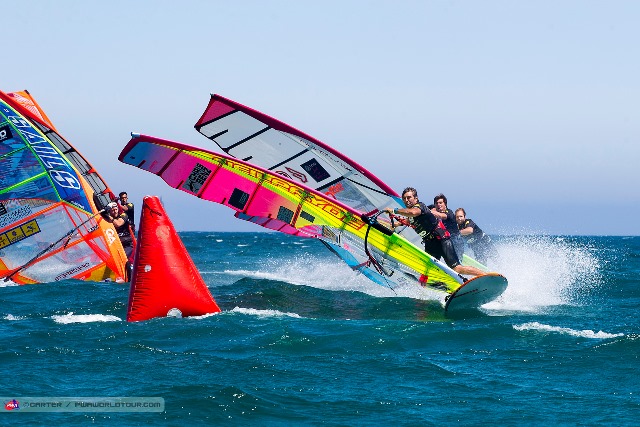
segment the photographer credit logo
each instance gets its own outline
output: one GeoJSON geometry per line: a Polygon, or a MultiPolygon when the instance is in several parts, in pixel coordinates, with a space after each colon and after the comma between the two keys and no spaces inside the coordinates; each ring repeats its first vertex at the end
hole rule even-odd
{"type": "Polygon", "coordinates": [[[24,413],[35,412],[164,412],[165,404],[164,399],[160,397],[24,397],[20,397],[20,401],[13,397],[6,396],[2,397],[0,395],[0,399],[4,402],[4,410],[8,411],[24,413]]]}
{"type": "Polygon", "coordinates": [[[4,406],[5,410],[9,411],[14,410],[19,410],[20,408],[19,403],[17,400],[13,399],[12,400],[5,402],[4,401],[4,406]]]}

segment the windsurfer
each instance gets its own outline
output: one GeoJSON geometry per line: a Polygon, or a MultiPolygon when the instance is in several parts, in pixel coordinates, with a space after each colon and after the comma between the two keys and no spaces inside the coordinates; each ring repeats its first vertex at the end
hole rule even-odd
{"type": "Polygon", "coordinates": [[[466,218],[466,212],[462,207],[455,210],[455,217],[461,235],[467,237],[467,242],[474,253],[477,260],[484,264],[487,264],[487,258],[495,257],[497,254],[496,250],[489,236],[485,234],[473,220],[466,218]]]}
{"type": "Polygon", "coordinates": [[[484,272],[474,267],[461,265],[453,245],[450,239],[450,234],[440,219],[423,203],[419,201],[416,188],[408,187],[402,192],[402,200],[407,208],[385,208],[384,211],[390,214],[401,215],[409,218],[409,223],[422,238],[425,245],[425,251],[436,258],[444,258],[447,265],[459,274],[474,275],[482,275],[484,272]]]}
{"type": "Polygon", "coordinates": [[[459,231],[454,212],[447,207],[447,197],[441,193],[434,197],[434,209],[430,210],[437,218],[441,219],[447,230],[451,236],[451,240],[459,260],[462,260],[464,252],[464,245],[465,243],[459,231]]]}
{"type": "Polygon", "coordinates": [[[130,223],[132,231],[135,235],[136,230],[135,229],[135,221],[134,204],[128,201],[128,193],[123,191],[119,193],[119,200],[118,202],[120,206],[120,210],[127,214],[129,225],[130,223]]]}
{"type": "Polygon", "coordinates": [[[125,212],[120,213],[118,205],[116,202],[112,202],[107,205],[108,211],[105,216],[105,220],[113,224],[122,244],[125,253],[130,261],[131,261],[133,250],[133,238],[132,236],[128,218],[125,212]]]}

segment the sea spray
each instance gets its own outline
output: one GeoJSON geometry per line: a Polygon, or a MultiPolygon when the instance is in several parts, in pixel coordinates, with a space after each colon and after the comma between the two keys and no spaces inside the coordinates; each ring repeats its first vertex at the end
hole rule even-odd
{"type": "Polygon", "coordinates": [[[489,266],[509,278],[509,286],[501,298],[485,306],[486,308],[522,311],[536,311],[542,308],[556,305],[577,303],[583,291],[597,287],[601,280],[599,269],[601,264],[591,245],[574,241],[569,238],[545,236],[514,236],[496,239],[496,248],[498,252],[498,259],[489,266]]]}

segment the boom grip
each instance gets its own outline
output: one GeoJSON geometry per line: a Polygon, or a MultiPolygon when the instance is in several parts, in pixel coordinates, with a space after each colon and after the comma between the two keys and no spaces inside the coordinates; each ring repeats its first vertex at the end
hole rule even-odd
{"type": "Polygon", "coordinates": [[[379,215],[375,215],[370,217],[362,213],[361,218],[365,223],[366,223],[380,232],[388,236],[389,236],[393,235],[394,231],[389,229],[386,227],[382,225],[377,221],[377,216],[379,215]]]}

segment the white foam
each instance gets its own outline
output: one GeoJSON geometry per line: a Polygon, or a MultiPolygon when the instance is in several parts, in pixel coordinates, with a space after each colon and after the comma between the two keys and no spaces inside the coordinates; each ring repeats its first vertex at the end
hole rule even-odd
{"type": "Polygon", "coordinates": [[[328,290],[336,291],[340,290],[361,292],[376,297],[407,297],[417,299],[436,300],[443,302],[444,294],[412,285],[401,286],[393,289],[376,284],[363,275],[355,272],[338,258],[330,257],[331,261],[306,256],[294,259],[271,261],[264,264],[262,269],[257,271],[239,270],[225,270],[226,274],[262,279],[281,281],[295,285],[303,285],[328,290]]]}
{"type": "Polygon", "coordinates": [[[55,315],[50,317],[57,323],[63,324],[80,323],[105,322],[121,321],[123,320],[115,316],[109,315],[96,314],[80,315],[75,315],[71,312],[64,315],[55,315]]]}
{"type": "Polygon", "coordinates": [[[244,308],[238,307],[236,306],[231,312],[261,317],[286,317],[301,318],[301,316],[295,313],[282,312],[277,310],[264,310],[244,308]]]}
{"type": "Polygon", "coordinates": [[[13,321],[22,320],[26,319],[26,317],[20,316],[15,316],[11,314],[7,314],[4,318],[6,320],[13,321]]]}
{"type": "Polygon", "coordinates": [[[514,325],[513,328],[520,331],[525,330],[535,330],[547,332],[555,332],[563,334],[585,338],[596,339],[603,339],[614,338],[624,336],[622,333],[617,334],[613,334],[601,331],[597,332],[590,330],[575,330],[570,328],[566,328],[547,325],[536,322],[530,322],[520,325],[514,325]]]}
{"type": "Polygon", "coordinates": [[[600,262],[592,250],[588,246],[570,242],[565,239],[546,236],[525,236],[504,239],[496,244],[499,257],[489,268],[506,276],[510,285],[499,299],[484,306],[483,308],[516,311],[536,312],[545,307],[578,303],[584,290],[592,289],[601,283],[600,262]]]}
{"type": "Polygon", "coordinates": [[[197,316],[188,316],[187,319],[195,319],[200,320],[198,319],[203,319],[220,314],[219,312],[215,313],[208,313],[203,315],[197,316]]]}
{"type": "Polygon", "coordinates": [[[15,286],[19,286],[19,284],[9,279],[10,280],[4,281],[6,280],[0,280],[0,287],[6,287],[15,286]]]}

